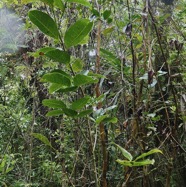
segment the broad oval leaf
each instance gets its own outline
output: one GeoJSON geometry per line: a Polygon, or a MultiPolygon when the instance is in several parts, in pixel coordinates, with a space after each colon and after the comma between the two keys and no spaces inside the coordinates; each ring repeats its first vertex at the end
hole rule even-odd
{"type": "Polygon", "coordinates": [[[90,76],[83,75],[81,74],[77,74],[74,78],[74,84],[75,86],[79,86],[88,84],[95,83],[98,81],[90,76]]]}
{"type": "Polygon", "coordinates": [[[114,143],[120,150],[123,156],[129,160],[130,161],[132,161],[133,157],[132,156],[127,150],[123,148],[119,145],[114,143]]]}
{"type": "Polygon", "coordinates": [[[56,39],[59,37],[59,34],[57,26],[54,20],[47,14],[41,11],[36,10],[32,10],[30,11],[29,11],[28,15],[29,17],[32,22],[33,23],[45,34],[56,39]]]}
{"type": "Polygon", "coordinates": [[[55,108],[66,108],[66,106],[61,100],[51,99],[44,99],[42,102],[43,105],[48,107],[55,108]]]}
{"type": "Polygon", "coordinates": [[[152,154],[159,153],[163,154],[161,150],[157,149],[153,149],[147,152],[142,154],[135,159],[135,161],[136,161],[143,158],[148,156],[152,154]]]}
{"type": "Polygon", "coordinates": [[[93,22],[91,22],[87,19],[81,19],[79,20],[69,27],[69,28],[66,32],[64,37],[64,41],[67,48],[69,48],[69,47],[78,45],[89,33],[91,30],[93,26],[93,22]]]}
{"type": "Polygon", "coordinates": [[[67,0],[67,2],[73,3],[77,3],[87,7],[91,8],[91,4],[87,1],[89,0],[67,0]]]}
{"type": "Polygon", "coordinates": [[[81,98],[77,100],[72,103],[70,108],[74,110],[80,110],[81,109],[87,104],[90,99],[88,96],[87,97],[81,98]]]}
{"type": "Polygon", "coordinates": [[[56,72],[57,73],[53,72],[55,73],[50,73],[46,74],[42,77],[42,81],[47,82],[54,83],[69,87],[71,84],[71,83],[70,79],[65,76],[61,74],[56,72]]]}
{"type": "Polygon", "coordinates": [[[53,60],[54,61],[59,62],[65,64],[69,64],[70,60],[70,56],[67,52],[59,50],[60,49],[54,49],[56,50],[51,50],[46,53],[46,56],[53,60]]]}
{"type": "Polygon", "coordinates": [[[49,147],[53,148],[50,142],[47,137],[39,133],[32,133],[31,135],[36,138],[42,142],[46,145],[51,146],[49,147]]]}

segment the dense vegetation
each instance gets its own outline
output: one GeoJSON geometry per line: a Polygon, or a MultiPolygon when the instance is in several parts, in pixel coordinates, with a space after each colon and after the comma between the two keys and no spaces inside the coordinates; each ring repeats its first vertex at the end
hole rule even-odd
{"type": "Polygon", "coordinates": [[[82,187],[90,186],[117,187],[186,187],[186,142],[185,138],[186,124],[186,50],[185,46],[186,36],[186,0],[89,0],[2,0],[0,4],[1,8],[0,15],[0,132],[0,186],[6,186],[19,187],[23,186],[82,187]],[[8,17],[6,13],[9,9],[8,17]]]}

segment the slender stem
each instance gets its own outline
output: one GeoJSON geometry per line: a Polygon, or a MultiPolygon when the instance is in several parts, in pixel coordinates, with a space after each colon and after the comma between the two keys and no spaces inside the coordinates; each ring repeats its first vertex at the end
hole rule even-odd
{"type": "MultiPolygon", "coordinates": [[[[105,132],[104,125],[102,122],[99,125],[100,130],[100,134],[102,150],[103,159],[102,174],[102,185],[103,187],[107,187],[107,181],[106,176],[108,168],[108,157],[106,143],[106,137],[107,137],[105,132]]],[[[97,48],[96,65],[96,73],[99,74],[100,72],[100,55],[101,37],[101,20],[98,21],[97,30],[97,48]]],[[[99,85],[99,81],[96,85],[95,89],[96,97],[98,98],[101,94],[100,88],[99,85]]],[[[97,106],[97,110],[98,109],[102,108],[102,102],[99,102],[97,106]]]]}

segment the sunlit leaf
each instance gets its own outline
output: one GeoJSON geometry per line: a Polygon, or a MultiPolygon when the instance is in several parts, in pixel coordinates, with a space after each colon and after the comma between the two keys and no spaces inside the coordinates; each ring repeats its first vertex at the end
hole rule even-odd
{"type": "Polygon", "coordinates": [[[128,159],[130,161],[132,161],[133,158],[131,154],[125,149],[120,146],[121,145],[115,144],[119,149],[124,157],[128,159]]]}
{"type": "Polygon", "coordinates": [[[143,158],[148,156],[152,154],[159,153],[163,154],[161,150],[157,149],[153,149],[147,152],[142,154],[135,159],[135,161],[136,161],[143,158]]]}

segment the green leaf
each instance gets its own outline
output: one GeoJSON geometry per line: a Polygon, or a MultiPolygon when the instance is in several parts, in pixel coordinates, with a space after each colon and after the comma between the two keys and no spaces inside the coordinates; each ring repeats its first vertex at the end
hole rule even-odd
{"type": "Polygon", "coordinates": [[[161,150],[157,149],[153,149],[151,150],[146,153],[144,153],[137,157],[135,160],[136,161],[143,158],[155,153],[159,153],[163,154],[161,150]]]}
{"type": "Polygon", "coordinates": [[[69,48],[69,47],[78,45],[89,33],[91,30],[93,26],[93,22],[91,22],[87,19],[81,19],[79,20],[69,27],[69,28],[66,32],[64,37],[64,41],[67,48],[69,48]]]}
{"type": "Polygon", "coordinates": [[[90,97],[86,96],[83,98],[81,98],[77,100],[72,103],[70,108],[74,110],[79,110],[83,108],[88,102],[90,99],[90,97]]]}
{"type": "Polygon", "coordinates": [[[104,119],[103,118],[103,122],[107,122],[112,123],[114,124],[118,122],[118,119],[115,117],[108,117],[104,119]]]}
{"type": "Polygon", "coordinates": [[[75,86],[79,86],[89,84],[98,82],[97,81],[97,80],[92,78],[92,77],[80,74],[77,74],[74,78],[74,84],[75,86]]]}
{"type": "Polygon", "coordinates": [[[152,164],[153,165],[155,161],[154,159],[150,160],[151,159],[145,159],[147,160],[137,161],[139,162],[133,161],[132,164],[134,166],[144,166],[152,164]]]}
{"type": "Polygon", "coordinates": [[[45,3],[51,7],[53,7],[54,0],[39,0],[42,1],[44,3],[45,3]]]}
{"type": "Polygon", "coordinates": [[[120,59],[113,54],[109,51],[104,49],[99,50],[101,51],[101,56],[107,60],[109,64],[110,63],[114,68],[118,68],[116,69],[120,68],[120,63],[121,65],[120,59]]]}
{"type": "Polygon", "coordinates": [[[62,74],[62,75],[67,77],[67,78],[71,79],[71,75],[68,74],[64,71],[60,69],[55,69],[49,73],[58,73],[62,74]]]}
{"type": "Polygon", "coordinates": [[[41,11],[36,10],[32,10],[30,11],[29,11],[28,15],[29,17],[32,22],[33,23],[45,34],[56,39],[59,37],[59,34],[57,26],[54,20],[47,14],[41,11]]]}
{"type": "Polygon", "coordinates": [[[104,20],[108,19],[111,14],[111,11],[110,10],[106,10],[103,12],[103,16],[104,20]]]}
{"type": "Polygon", "coordinates": [[[52,110],[48,112],[47,112],[46,116],[49,117],[58,116],[63,114],[65,113],[61,110],[52,110]]]}
{"type": "Polygon", "coordinates": [[[46,145],[47,145],[52,148],[53,148],[50,142],[47,137],[39,133],[32,133],[31,135],[33,136],[42,142],[46,145]]]}
{"type": "Polygon", "coordinates": [[[94,111],[92,109],[88,109],[88,110],[81,111],[77,116],[78,117],[83,117],[92,113],[94,111]]]}
{"type": "Polygon", "coordinates": [[[66,108],[66,106],[61,100],[51,99],[44,99],[42,102],[43,105],[48,107],[55,108],[66,108]]]}
{"type": "Polygon", "coordinates": [[[133,158],[131,154],[126,150],[119,145],[114,143],[120,150],[125,158],[126,158],[130,161],[132,161],[133,158]]]}
{"type": "Polygon", "coordinates": [[[64,93],[69,92],[76,91],[78,87],[76,86],[71,86],[73,87],[62,88],[58,91],[64,93]]]}
{"type": "Polygon", "coordinates": [[[63,110],[66,115],[71,117],[75,117],[77,114],[78,113],[74,110],[66,108],[63,109],[63,110]]]}
{"type": "Polygon", "coordinates": [[[51,84],[49,88],[49,92],[50,94],[56,91],[57,91],[63,87],[61,84],[58,84],[55,83],[51,84]]]}
{"type": "Polygon", "coordinates": [[[108,115],[103,115],[99,116],[96,120],[96,124],[100,124],[104,119],[108,117],[108,115]]]}
{"type": "Polygon", "coordinates": [[[45,55],[46,53],[52,50],[55,50],[55,48],[51,47],[43,47],[45,48],[40,48],[40,49],[33,53],[32,52],[32,56],[36,57],[37,59],[37,57],[45,55]]]}
{"type": "Polygon", "coordinates": [[[149,159],[137,162],[133,161],[130,161],[117,159],[116,161],[122,165],[132,167],[146,166],[147,165],[154,164],[155,160],[154,162],[154,159],[150,160],[149,159]]]}
{"type": "Polygon", "coordinates": [[[118,159],[115,161],[122,165],[132,167],[133,166],[131,162],[132,161],[122,160],[118,159]]]}
{"type": "Polygon", "coordinates": [[[62,0],[54,0],[54,6],[58,7],[61,11],[64,11],[65,7],[64,2],[63,4],[62,0]]]}
{"type": "Polygon", "coordinates": [[[106,35],[112,33],[114,31],[114,27],[113,26],[108,28],[107,28],[102,31],[103,35],[106,35]]]}
{"type": "Polygon", "coordinates": [[[65,64],[69,64],[70,60],[70,56],[67,52],[59,50],[60,49],[57,49],[49,51],[46,53],[46,56],[50,58],[54,61],[59,62],[65,64]]]}
{"type": "Polygon", "coordinates": [[[63,75],[59,73],[57,73],[53,72],[55,73],[50,73],[46,74],[42,77],[42,81],[47,82],[61,84],[61,85],[69,87],[71,84],[71,83],[70,79],[63,75]]]}
{"type": "Polygon", "coordinates": [[[72,3],[77,3],[87,7],[91,8],[91,5],[88,0],[67,0],[67,2],[72,3]]]}
{"type": "Polygon", "coordinates": [[[83,64],[82,60],[78,58],[79,59],[75,59],[72,65],[72,68],[74,72],[77,72],[82,71],[83,67],[84,64],[83,64]]]}

